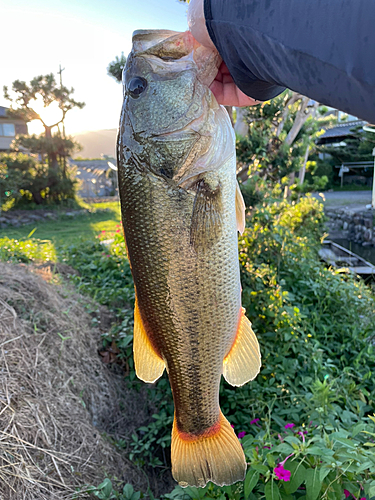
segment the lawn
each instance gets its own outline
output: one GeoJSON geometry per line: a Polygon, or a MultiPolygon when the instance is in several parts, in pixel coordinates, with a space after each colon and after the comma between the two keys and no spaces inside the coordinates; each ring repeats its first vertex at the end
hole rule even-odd
{"type": "Polygon", "coordinates": [[[0,238],[7,237],[13,239],[22,240],[27,238],[33,230],[32,237],[40,240],[49,241],[55,245],[59,246],[72,243],[78,240],[87,240],[92,239],[101,232],[105,231],[110,238],[114,233],[120,229],[121,218],[119,202],[110,202],[108,203],[96,203],[89,205],[93,208],[102,209],[107,209],[107,211],[87,214],[78,216],[72,219],[62,218],[52,221],[37,221],[31,224],[16,228],[12,228],[0,229],[0,238]]]}

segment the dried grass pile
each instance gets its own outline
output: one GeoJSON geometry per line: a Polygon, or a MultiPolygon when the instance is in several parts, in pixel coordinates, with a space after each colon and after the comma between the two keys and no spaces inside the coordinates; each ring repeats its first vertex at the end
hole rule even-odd
{"type": "Polygon", "coordinates": [[[103,431],[118,437],[132,431],[142,419],[142,402],[135,400],[133,394],[129,394],[121,374],[116,375],[101,363],[97,354],[98,331],[91,326],[91,319],[82,304],[82,299],[66,286],[51,285],[22,266],[0,263],[0,499],[11,500],[69,499],[74,497],[77,487],[87,484],[99,485],[106,473],[131,483],[135,488],[146,489],[145,477],[102,436],[103,431]]]}

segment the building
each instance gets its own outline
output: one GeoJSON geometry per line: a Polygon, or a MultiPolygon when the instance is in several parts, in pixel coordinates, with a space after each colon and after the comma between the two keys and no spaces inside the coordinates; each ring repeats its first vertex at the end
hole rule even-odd
{"type": "Polygon", "coordinates": [[[106,159],[76,160],[70,160],[70,164],[76,166],[76,178],[79,182],[78,193],[81,197],[85,198],[100,197],[113,196],[118,194],[117,185],[117,174],[115,165],[116,161],[112,158],[106,159]]]}
{"type": "Polygon", "coordinates": [[[27,135],[28,133],[27,123],[20,119],[10,118],[7,114],[8,108],[0,106],[0,152],[8,151],[12,142],[16,135],[22,134],[27,135]]]}
{"type": "Polygon", "coordinates": [[[345,146],[345,141],[348,137],[352,137],[355,135],[355,131],[359,129],[363,129],[363,127],[367,122],[361,120],[353,120],[339,123],[333,126],[327,128],[323,134],[316,141],[318,145],[345,146]]]}

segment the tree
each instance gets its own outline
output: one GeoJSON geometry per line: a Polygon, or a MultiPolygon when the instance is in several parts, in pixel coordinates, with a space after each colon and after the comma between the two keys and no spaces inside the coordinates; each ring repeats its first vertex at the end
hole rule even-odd
{"type": "Polygon", "coordinates": [[[319,111],[319,104],[295,92],[287,91],[270,101],[248,108],[244,119],[248,127],[248,132],[246,136],[238,136],[237,141],[238,175],[242,181],[247,181],[249,169],[263,179],[288,186],[296,187],[295,182],[296,173],[299,172],[299,186],[304,185],[304,189],[309,188],[304,182],[306,166],[309,166],[308,159],[311,152],[315,150],[315,139],[321,132],[323,126],[330,122],[333,117],[322,117],[319,111]]]}
{"type": "MultiPolygon", "coordinates": [[[[16,118],[20,118],[27,122],[38,119],[44,127],[44,133],[40,136],[18,136],[12,145],[13,152],[28,150],[31,154],[40,156],[38,171],[43,171],[44,186],[41,186],[40,177],[31,175],[32,180],[38,179],[37,186],[33,187],[31,191],[33,201],[38,204],[50,201],[57,201],[74,196],[74,182],[69,176],[66,166],[66,159],[72,152],[80,149],[79,145],[71,138],[60,132],[59,125],[63,123],[68,112],[75,107],[82,109],[85,103],[76,101],[72,96],[74,89],[69,89],[61,84],[57,85],[53,74],[35,77],[29,84],[19,80],[13,81],[11,94],[8,90],[8,86],[4,86],[4,97],[12,103],[7,115],[16,118]],[[52,104],[56,104],[60,115],[53,122],[49,122],[35,110],[39,100],[44,108],[49,108],[52,104]]],[[[25,162],[15,162],[12,168],[17,168],[17,164],[22,171],[25,162]]]]}
{"type": "Polygon", "coordinates": [[[53,73],[47,75],[35,77],[28,85],[25,81],[15,80],[12,85],[12,90],[16,97],[11,97],[7,86],[4,86],[4,97],[11,102],[16,104],[16,108],[11,107],[7,114],[15,118],[20,118],[27,122],[37,119],[41,122],[45,130],[44,137],[50,144],[46,151],[48,156],[48,162],[50,169],[58,169],[58,163],[57,154],[53,145],[53,137],[52,130],[64,122],[67,113],[75,107],[82,109],[86,103],[76,101],[72,97],[74,90],[73,88],[69,89],[62,85],[57,85],[53,73]],[[41,116],[33,108],[39,99],[41,99],[44,107],[47,108],[53,103],[57,103],[61,113],[60,118],[51,124],[47,124],[41,116]]]}
{"type": "Polygon", "coordinates": [[[124,68],[126,64],[126,56],[125,58],[123,51],[120,58],[117,55],[114,61],[110,62],[107,68],[107,73],[108,75],[113,77],[117,82],[121,83],[122,81],[122,73],[124,68]]]}

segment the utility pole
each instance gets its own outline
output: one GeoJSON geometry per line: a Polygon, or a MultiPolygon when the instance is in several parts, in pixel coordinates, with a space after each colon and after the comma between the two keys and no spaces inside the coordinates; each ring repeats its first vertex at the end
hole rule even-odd
{"type": "MultiPolygon", "coordinates": [[[[59,69],[58,73],[60,78],[60,88],[62,88],[63,87],[62,82],[62,73],[65,69],[66,68],[61,68],[61,64],[59,64],[59,69]]],[[[66,158],[64,154],[63,159],[63,172],[65,178],[66,176],[66,158]]],[[[66,137],[65,132],[65,128],[64,119],[62,122],[62,134],[64,140],[66,137]]]]}
{"type": "MultiPolygon", "coordinates": [[[[65,69],[66,68],[61,68],[61,64],[59,64],[59,71],[57,73],[59,74],[60,82],[60,88],[62,88],[62,73],[65,69]]],[[[63,134],[63,138],[65,138],[65,129],[64,120],[62,123],[63,134]]]]}
{"type": "MultiPolygon", "coordinates": [[[[372,153],[374,157],[374,165],[373,180],[372,197],[372,201],[371,206],[374,211],[375,207],[375,148],[374,148],[372,153]]],[[[370,127],[368,126],[364,126],[363,129],[364,130],[368,132],[374,132],[375,134],[375,128],[370,127]]]]}

